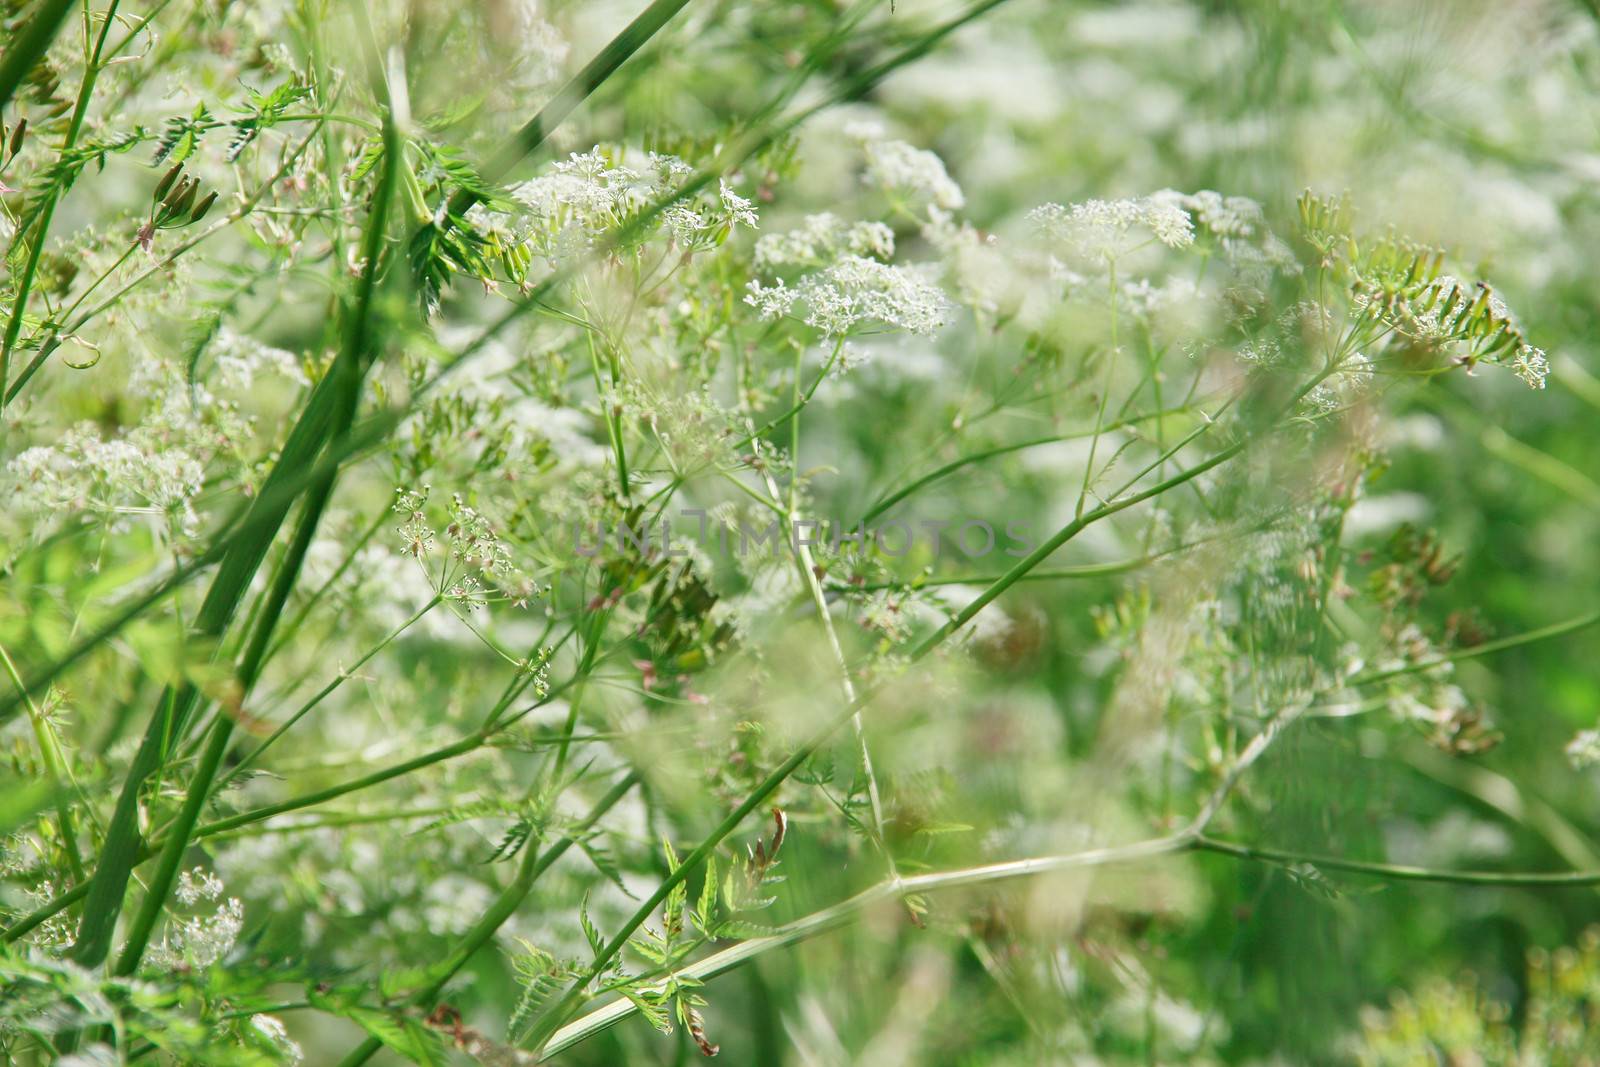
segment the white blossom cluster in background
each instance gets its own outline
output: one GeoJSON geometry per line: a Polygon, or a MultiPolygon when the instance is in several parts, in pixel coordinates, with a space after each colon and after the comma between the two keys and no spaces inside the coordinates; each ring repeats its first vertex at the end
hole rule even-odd
{"type": "Polygon", "coordinates": [[[308,386],[310,382],[298,357],[293,353],[240,333],[230,325],[223,324],[211,342],[210,350],[218,373],[218,383],[223,389],[233,392],[249,390],[263,372],[274,374],[298,386],[308,386]]]}
{"type": "Polygon", "coordinates": [[[111,520],[114,528],[125,528],[132,516],[155,516],[180,531],[193,533],[198,521],[191,503],[203,486],[204,464],[197,455],[161,439],[160,434],[136,431],[107,440],[96,425],[84,422],[60,435],[56,444],[30,447],[7,462],[5,469],[8,502],[20,512],[49,516],[85,511],[111,520]]]}
{"type": "Polygon", "coordinates": [[[848,222],[829,212],[806,216],[800,228],[784,232],[763,234],[755,244],[754,263],[757,269],[769,273],[788,268],[813,268],[825,266],[841,255],[875,258],[887,262],[893,258],[895,250],[895,233],[886,223],[871,220],[848,222]]]}
{"type": "Polygon", "coordinates": [[[539,586],[516,564],[512,550],[478,509],[466,503],[459,492],[452,494],[440,529],[428,513],[429,486],[418,489],[399,488],[392,510],[404,520],[396,530],[403,553],[415,560],[443,598],[468,608],[480,608],[494,600],[507,599],[516,607],[524,607],[539,594],[539,586]],[[434,547],[442,541],[447,557],[439,567],[433,564],[434,547]]]}
{"type": "Polygon", "coordinates": [[[497,238],[503,245],[542,258],[552,268],[575,262],[603,237],[647,211],[657,212],[651,225],[664,228],[680,246],[692,251],[711,247],[735,228],[755,229],[760,219],[753,203],[720,178],[715,195],[700,192],[674,199],[694,174],[694,168],[678,157],[646,151],[638,168],[617,161],[629,155],[624,149],[595,146],[585,153],[575,152],[551,165],[547,173],[509,187],[504,202],[492,208],[478,203],[468,210],[467,219],[480,233],[497,238]]]}
{"type": "MultiPolygon", "coordinates": [[[[1571,102],[1591,36],[1550,0],[1484,25],[1545,49],[1517,75],[1451,81],[1454,54],[1407,45],[1452,34],[1381,3],[1341,5],[1338,20],[1184,0],[998,6],[898,70],[874,68],[938,24],[939,5],[688,5],[520,160],[509,140],[634,12],[538,0],[372,8],[378,37],[408,35],[373,73],[319,6],[269,0],[232,10],[108,17],[119,52],[82,134],[91,156],[51,230],[10,379],[69,309],[106,305],[0,416],[0,648],[35,685],[0,728],[14,767],[52,790],[0,853],[0,920],[12,924],[82,888],[159,693],[194,692],[195,709],[152,780],[136,785],[139,841],[168,833],[212,723],[232,730],[200,823],[211,865],[178,872],[130,990],[193,1015],[249,1061],[334,1062],[354,1039],[518,1063],[545,1054],[512,1031],[544,985],[568,986],[723,814],[792,768],[670,898],[734,896],[761,850],[760,812],[791,836],[773,892],[788,916],[832,908],[875,881],[1140,841],[1241,851],[1008,889],[974,917],[962,893],[907,897],[903,937],[819,938],[778,1022],[798,1061],[987,1060],[989,1021],[1025,1015],[995,1059],[1123,1064],[1232,1055],[1273,1062],[1269,1027],[1232,1022],[1236,996],[1259,1006],[1275,928],[1367,875],[1247,855],[1270,847],[1453,867],[1481,844],[1486,862],[1520,863],[1515,828],[1419,847],[1449,814],[1391,811],[1347,785],[1420,736],[1454,761],[1476,757],[1523,723],[1522,696],[1487,685],[1501,657],[1559,657],[1503,638],[1589,574],[1588,452],[1550,428],[1600,402],[1579,350],[1597,160],[1571,102]],[[354,425],[386,436],[341,457],[327,499],[294,506],[237,589],[230,519],[250,512],[312,397],[354,340],[362,374],[354,425]],[[150,191],[181,157],[184,177],[220,194],[216,230],[141,229],[150,191]],[[1273,900],[1223,923],[1250,952],[1178,946],[1260,884],[1273,900]],[[844,692],[875,705],[801,762],[786,763],[844,692]],[[818,531],[809,559],[781,536],[746,550],[777,514],[818,531]],[[974,519],[1024,550],[974,554],[954,535],[974,519]],[[974,929],[960,967],[920,927],[974,929]],[[215,590],[238,593],[231,621],[196,638],[215,590]],[[509,885],[526,898],[464,957],[509,885]],[[1282,69],[1259,62],[1279,34],[1305,36],[1282,69]],[[366,233],[382,177],[394,178],[385,231],[366,233]],[[1017,561],[1054,534],[1064,539],[1026,576],[1017,561]],[[1214,797],[1205,840],[1176,830],[1214,797]],[[556,841],[562,858],[527,883],[528,864],[556,841]],[[1215,990],[1192,978],[1244,959],[1215,990]],[[442,988],[432,964],[471,958],[442,988]],[[631,772],[622,800],[580,823],[631,772]]],[[[744,995],[659,977],[760,930],[758,913],[718,930],[655,910],[557,1022],[568,1025],[607,1001],[748,1058],[744,995]]],[[[59,134],[86,58],[71,20],[20,107],[40,119],[19,160],[1,159],[0,244],[62,153],[59,134]]],[[[0,956],[95,1001],[77,1063],[129,1059],[102,968],[75,973],[82,910],[64,906],[0,956]]],[[[1390,935],[1446,938],[1390,893],[1371,908],[1390,935]]],[[[1582,729],[1564,747],[1571,768],[1600,767],[1600,729],[1582,729]]],[[[1595,776],[1574,773],[1550,806],[1582,811],[1595,776]]],[[[1560,739],[1529,761],[1509,744],[1497,772],[1561,762],[1560,739]]],[[[1570,677],[1539,696],[1577,729],[1570,677]]],[[[652,1047],[644,1024],[590,1057],[652,1047]]],[[[1304,1024],[1343,1042],[1347,1019],[1304,1024]]]]}
{"type": "Polygon", "coordinates": [[[757,279],[750,282],[745,300],[765,318],[778,319],[793,314],[796,303],[804,306],[804,321],[827,337],[843,336],[863,327],[881,326],[923,334],[931,333],[945,322],[947,302],[941,290],[914,267],[888,264],[858,255],[845,255],[820,272],[806,275],[791,289],[780,277],[774,284],[763,286],[757,279]]]}
{"type": "Polygon", "coordinates": [[[920,207],[930,206],[945,211],[956,211],[966,206],[966,200],[960,186],[950,178],[943,161],[933,152],[915,147],[903,141],[866,138],[862,145],[865,162],[864,181],[907,203],[920,207]]]}
{"type": "Polygon", "coordinates": [[[1565,747],[1565,754],[1574,768],[1583,769],[1600,764],[1600,730],[1589,729],[1578,732],[1565,747]]]}
{"type": "Polygon", "coordinates": [[[1151,238],[1170,248],[1186,248],[1194,242],[1194,224],[1187,210],[1172,197],[1158,195],[1144,198],[1113,200],[1090,200],[1068,206],[1052,203],[1037,207],[1028,215],[1043,238],[1074,258],[1094,264],[1111,263],[1133,251],[1151,238]]]}

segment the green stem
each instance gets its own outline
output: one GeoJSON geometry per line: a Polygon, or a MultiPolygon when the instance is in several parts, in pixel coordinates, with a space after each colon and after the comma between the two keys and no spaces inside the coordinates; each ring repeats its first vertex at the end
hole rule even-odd
{"type": "Polygon", "coordinates": [[[74,5],[75,0],[45,0],[22,32],[6,48],[0,67],[0,110],[10,102],[16,90],[35,65],[43,58],[65,19],[74,5]]]}
{"type": "Polygon", "coordinates": [[[1098,430],[1085,430],[1033,438],[968,454],[942,466],[878,500],[862,517],[862,522],[869,522],[884,513],[896,504],[930,484],[966,467],[998,456],[1045,445],[1086,438],[1154,420],[1158,421],[1192,411],[1192,406],[1186,406],[1154,412],[1116,421],[1098,430]]]}
{"type": "Polygon", "coordinates": [[[336,690],[366,663],[396,640],[407,630],[442,602],[442,597],[437,594],[420,609],[394,629],[360,657],[349,667],[343,669],[321,689],[304,703],[257,746],[241,758],[217,786],[220,791],[251,765],[269,747],[306,715],[336,690]]]}
{"type": "MultiPolygon", "coordinates": [[[[365,246],[366,266],[339,355],[309,401],[251,509],[263,516],[253,536],[233,538],[196,620],[198,633],[216,638],[226,630],[288,512],[290,500],[277,500],[273,489],[312,462],[331,440],[336,447],[350,431],[371,346],[368,326],[395,175],[395,132],[392,116],[385,123],[388,148],[370,209],[365,246]]],[[[138,823],[139,797],[145,781],[181,738],[199,694],[190,684],[167,697],[153,719],[124,783],[81,920],[74,958],[84,966],[97,966],[107,956],[131,872],[141,850],[138,823]]],[[[225,714],[217,719],[213,736],[161,853],[161,860],[116,969],[118,974],[130,974],[137,966],[225,749],[235,720],[225,714]]],[[[295,542],[270,594],[272,609],[264,615],[240,672],[244,690],[253,682],[273,626],[292,587],[339,468],[335,466],[312,482],[295,542]]]]}
{"type": "Polygon", "coordinates": [[[476,731],[450,744],[351,781],[263,806],[199,826],[194,833],[195,840],[202,839],[289,812],[317,805],[336,798],[360,791],[418,770],[481,749],[491,736],[487,732],[476,731]]]}
{"type": "Polygon", "coordinates": [[[1113,382],[1113,377],[1120,352],[1118,333],[1116,265],[1113,258],[1108,263],[1110,330],[1110,351],[1107,357],[1106,369],[1096,414],[1095,427],[1085,468],[1081,492],[1075,508],[1075,516],[1081,516],[1086,504],[1093,478],[1094,465],[1103,428],[1105,415],[1113,382]]]}
{"type": "Polygon", "coordinates": [[[1353,686],[1368,685],[1398,677],[1424,671],[1443,664],[1480,657],[1539,641],[1564,635],[1581,630],[1600,622],[1600,609],[1561,622],[1523,633],[1457,650],[1413,664],[1386,670],[1358,674],[1350,679],[1348,684],[1353,686]]]}
{"type": "Polygon", "coordinates": [[[1533,872],[1519,871],[1506,872],[1452,870],[1354,860],[1336,856],[1238,844],[1201,835],[1189,846],[1197,850],[1283,865],[1309,864],[1316,867],[1399,881],[1410,881],[1460,885],[1519,887],[1576,887],[1600,885],[1600,871],[1533,872]]]}
{"type": "Polygon", "coordinates": [[[965,625],[980,611],[1068,541],[1092,523],[1177,487],[1226,462],[1244,450],[1249,439],[1243,439],[1205,460],[1168,478],[1145,490],[1103,505],[1081,515],[1068,524],[989,586],[941,627],[922,642],[912,653],[913,661],[921,659],[956,630],[965,625]]]}

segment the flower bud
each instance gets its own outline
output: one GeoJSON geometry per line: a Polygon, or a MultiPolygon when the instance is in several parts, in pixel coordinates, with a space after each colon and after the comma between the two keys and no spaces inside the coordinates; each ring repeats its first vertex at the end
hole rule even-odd
{"type": "Polygon", "coordinates": [[[153,201],[158,203],[163,200],[182,170],[182,163],[175,165],[165,174],[156,187],[153,196],[153,201]]]}
{"type": "Polygon", "coordinates": [[[169,197],[166,206],[171,218],[176,219],[180,218],[188,213],[194,203],[198,187],[198,180],[186,179],[169,197]]]}
{"type": "Polygon", "coordinates": [[[190,223],[196,223],[202,220],[209,211],[219,196],[216,191],[212,191],[199,202],[190,218],[190,223]]]}

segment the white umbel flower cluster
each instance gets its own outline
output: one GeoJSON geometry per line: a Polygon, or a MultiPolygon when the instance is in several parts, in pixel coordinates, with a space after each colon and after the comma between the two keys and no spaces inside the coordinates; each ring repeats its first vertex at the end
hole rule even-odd
{"type": "Polygon", "coordinates": [[[1531,388],[1541,390],[1545,388],[1550,366],[1546,353],[1541,349],[1525,344],[1518,346],[1510,361],[1510,368],[1531,388]]]}
{"type": "Polygon", "coordinates": [[[300,386],[311,384],[297,356],[286,350],[267,345],[257,339],[240,334],[231,327],[224,325],[219,329],[210,346],[216,365],[219,385],[228,390],[243,391],[250,389],[259,374],[264,372],[276,374],[300,386]]]}
{"type": "Polygon", "coordinates": [[[512,44],[511,52],[516,58],[515,78],[519,88],[529,89],[547,85],[558,77],[570,52],[570,45],[553,25],[544,18],[539,0],[515,0],[504,6],[502,16],[512,44]]]}
{"type": "Polygon", "coordinates": [[[766,272],[792,267],[811,268],[823,266],[842,254],[871,257],[885,261],[892,259],[895,248],[895,234],[887,224],[875,221],[846,222],[832,213],[825,212],[806,216],[801,227],[786,232],[765,234],[755,243],[754,258],[756,269],[766,272]]]}
{"type": "Polygon", "coordinates": [[[893,196],[920,205],[930,205],[948,212],[964,208],[965,200],[961,188],[949,175],[942,160],[935,154],[898,140],[876,140],[863,143],[866,166],[863,180],[893,196]]]}
{"type": "Polygon", "coordinates": [[[215,875],[197,866],[193,870],[180,873],[174,895],[183,906],[192,907],[204,901],[214,901],[220,898],[225,889],[224,883],[215,875]]]}
{"type": "Polygon", "coordinates": [[[1572,766],[1576,769],[1583,769],[1600,764],[1600,729],[1589,729],[1578,732],[1565,747],[1565,753],[1572,766]]]}
{"type": "Polygon", "coordinates": [[[864,326],[879,325],[914,333],[929,334],[944,323],[948,304],[942,291],[914,267],[885,264],[859,255],[845,255],[830,267],[802,278],[795,287],[788,287],[781,278],[772,287],[751,280],[745,302],[757,308],[764,318],[775,319],[791,314],[797,302],[805,305],[805,322],[830,337],[848,334],[864,326]]]}
{"type": "MultiPolygon", "coordinates": [[[[477,230],[509,247],[523,247],[558,264],[588,252],[598,236],[614,229],[647,208],[671,196],[694,172],[691,166],[675,156],[646,152],[641,168],[620,164],[621,150],[607,150],[598,145],[587,152],[574,154],[552,165],[550,172],[511,187],[508,192],[514,211],[491,210],[480,204],[467,211],[467,219],[477,230]]],[[[681,245],[693,248],[708,244],[738,227],[755,228],[759,220],[754,204],[722,179],[715,195],[690,195],[664,209],[656,221],[681,245]]]]}
{"type": "Polygon", "coordinates": [[[135,430],[119,437],[104,440],[94,423],[84,422],[64,432],[54,445],[32,447],[20,453],[5,466],[6,500],[19,512],[37,514],[84,511],[119,520],[138,514],[165,516],[184,531],[192,531],[197,521],[191,505],[202,486],[205,466],[197,456],[155,434],[135,430]]]}
{"type": "Polygon", "coordinates": [[[1189,194],[1169,189],[1153,194],[1152,199],[1168,203],[1189,213],[1197,230],[1215,241],[1228,263],[1239,270],[1267,271],[1297,269],[1297,262],[1293,252],[1268,226],[1262,205],[1251,198],[1204,190],[1189,194]]]}
{"type": "Polygon", "coordinates": [[[1170,196],[1159,194],[1149,197],[1109,200],[1094,199],[1070,205],[1048,203],[1033,210],[1028,217],[1045,240],[1072,255],[1091,261],[1112,262],[1154,239],[1169,248],[1185,248],[1194,243],[1195,234],[1193,222],[1188,212],[1170,196]]]}
{"type": "Polygon", "coordinates": [[[152,949],[150,959],[156,966],[172,969],[181,967],[206,968],[219,961],[232,949],[243,926],[242,903],[236,898],[222,898],[226,888],[220,878],[198,867],[179,875],[175,896],[179,903],[190,908],[216,905],[214,911],[185,918],[170,923],[161,943],[152,949]]]}

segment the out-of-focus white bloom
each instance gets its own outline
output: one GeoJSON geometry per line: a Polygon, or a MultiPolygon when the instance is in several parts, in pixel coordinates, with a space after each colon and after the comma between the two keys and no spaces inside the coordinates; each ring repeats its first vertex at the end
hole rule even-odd
{"type": "Polygon", "coordinates": [[[1565,754],[1574,768],[1582,769],[1600,764],[1600,729],[1589,729],[1577,733],[1565,747],[1565,754]]]}
{"type": "Polygon", "coordinates": [[[433,935],[458,935],[469,929],[493,901],[494,893],[480,881],[452,873],[431,881],[423,891],[419,918],[425,930],[433,935]]]}
{"type": "Polygon", "coordinates": [[[1282,351],[1277,341],[1269,337],[1254,341],[1246,341],[1240,344],[1237,350],[1239,359],[1248,364],[1258,366],[1271,366],[1280,363],[1282,359],[1282,351]]]}
{"type": "Polygon", "coordinates": [[[1185,248],[1194,242],[1194,227],[1188,212],[1171,196],[1159,196],[1114,200],[1090,200],[1068,206],[1051,203],[1036,208],[1028,216],[1045,240],[1073,254],[1092,260],[1109,262],[1131,251],[1146,240],[1145,233],[1170,248],[1185,248]]]}
{"type": "Polygon", "coordinates": [[[508,4],[491,6],[491,13],[500,15],[494,28],[510,46],[508,50],[515,59],[516,82],[521,89],[535,88],[550,83],[558,77],[570,52],[570,46],[557,29],[542,16],[540,0],[510,0],[508,4]]]}
{"type": "Polygon", "coordinates": [[[275,373],[301,386],[309,385],[309,381],[297,357],[289,351],[264,344],[256,339],[239,334],[228,325],[220,328],[211,345],[217,369],[219,384],[225,389],[241,391],[251,388],[257,374],[264,371],[275,373]]]}
{"type": "Polygon", "coordinates": [[[1388,534],[1401,525],[1407,523],[1418,524],[1426,522],[1432,510],[1432,502],[1423,494],[1407,492],[1393,492],[1379,495],[1360,497],[1348,511],[1344,523],[1344,536],[1353,539],[1388,534]]]}
{"type": "Polygon", "coordinates": [[[964,207],[964,196],[958,184],[951,179],[942,160],[935,154],[898,140],[867,141],[863,146],[867,166],[863,179],[893,195],[921,204],[926,203],[945,210],[956,210],[964,207]]]}
{"type": "MultiPolygon", "coordinates": [[[[27,942],[53,955],[63,954],[75,944],[76,925],[67,914],[58,913],[35,928],[27,936],[27,942]]],[[[26,893],[35,904],[43,905],[52,902],[57,894],[56,884],[47,877],[26,893]]]]}
{"type": "Polygon", "coordinates": [[[1202,190],[1192,194],[1167,189],[1154,194],[1151,199],[1169,204],[1190,214],[1199,231],[1208,235],[1220,245],[1225,259],[1237,269],[1257,272],[1296,269],[1298,264],[1291,249],[1274,234],[1267,225],[1263,208],[1256,200],[1240,196],[1226,196],[1213,190],[1202,190]]]}
{"type": "Polygon", "coordinates": [[[1255,238],[1265,227],[1264,213],[1260,204],[1249,198],[1237,196],[1226,196],[1211,190],[1202,190],[1193,194],[1185,194],[1169,189],[1155,194],[1155,198],[1172,202],[1192,212],[1196,223],[1219,238],[1255,238]]]}
{"type": "Polygon", "coordinates": [[[873,221],[846,222],[831,213],[807,215],[800,228],[781,233],[765,234],[757,242],[754,253],[755,267],[765,273],[788,267],[816,267],[832,261],[841,254],[872,257],[887,261],[893,256],[895,246],[894,231],[884,223],[873,221]]]}
{"type": "MultiPolygon", "coordinates": [[[[642,170],[619,164],[623,150],[604,150],[599,146],[554,163],[549,172],[509,188],[510,211],[493,211],[476,204],[465,216],[479,232],[509,246],[524,246],[558,265],[589,252],[598,236],[636,217],[642,211],[668,199],[695,170],[680,158],[653,152],[645,153],[642,170]]],[[[654,221],[683,246],[712,245],[738,226],[755,229],[759,221],[754,203],[721,180],[716,195],[694,194],[664,207],[654,221]]]]}
{"type": "Polygon", "coordinates": [[[201,488],[205,470],[200,459],[178,444],[162,441],[159,435],[133,431],[122,437],[104,441],[93,424],[85,422],[65,432],[54,446],[33,446],[13,458],[5,467],[8,504],[20,511],[41,514],[62,511],[89,511],[106,515],[163,514],[188,531],[196,521],[190,504],[201,488]]]}
{"type": "Polygon", "coordinates": [[[915,333],[928,334],[944,323],[947,305],[943,292],[915,268],[885,264],[861,256],[847,255],[823,271],[805,277],[793,288],[786,287],[781,279],[773,286],[764,286],[752,279],[745,301],[758,309],[764,318],[776,318],[790,313],[796,301],[806,304],[805,322],[829,336],[842,335],[861,325],[875,323],[915,333]]]}

